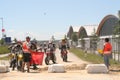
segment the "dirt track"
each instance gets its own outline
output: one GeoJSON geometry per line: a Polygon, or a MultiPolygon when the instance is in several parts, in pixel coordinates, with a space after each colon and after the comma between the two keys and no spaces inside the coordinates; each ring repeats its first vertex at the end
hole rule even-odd
{"type": "MultiPolygon", "coordinates": [[[[37,71],[31,70],[30,73],[24,72],[26,73],[19,72],[15,70],[16,71],[11,71],[7,73],[0,73],[0,80],[120,80],[120,72],[109,72],[109,74],[89,74],[85,71],[87,70],[79,69],[81,70],[70,69],[72,70],[67,70],[66,73],[48,73],[47,71],[41,70],[42,71],[36,70],[37,71]]],[[[61,57],[60,56],[58,48],[56,52],[57,59],[57,63],[62,64],[64,64],[66,66],[71,66],[69,65],[75,66],[77,64],[88,64],[87,62],[83,61],[74,55],[75,54],[69,53],[68,56],[68,61],[67,63],[62,61],[61,57]]],[[[43,65],[42,66],[38,66],[42,69],[43,67],[47,67],[43,61],[43,65]]]]}

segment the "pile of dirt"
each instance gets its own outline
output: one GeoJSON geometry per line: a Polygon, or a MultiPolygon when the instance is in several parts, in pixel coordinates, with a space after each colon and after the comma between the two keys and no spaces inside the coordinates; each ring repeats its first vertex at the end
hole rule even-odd
{"type": "MultiPolygon", "coordinates": [[[[64,65],[66,71],[77,70],[84,70],[87,64],[83,63],[84,64],[72,64],[64,65]]],[[[40,71],[47,71],[48,70],[48,66],[50,65],[46,66],[41,66],[39,70],[40,71]]]]}
{"type": "Polygon", "coordinates": [[[65,66],[65,70],[68,70],[66,71],[71,70],[84,70],[87,64],[83,63],[84,64],[75,64],[67,65],[65,66]]]}

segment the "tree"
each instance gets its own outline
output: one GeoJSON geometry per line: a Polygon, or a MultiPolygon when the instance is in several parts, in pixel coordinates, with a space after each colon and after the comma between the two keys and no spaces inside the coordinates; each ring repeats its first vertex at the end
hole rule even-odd
{"type": "Polygon", "coordinates": [[[67,36],[65,35],[64,34],[64,39],[67,40],[67,36]]]}
{"type": "Polygon", "coordinates": [[[81,38],[80,42],[82,49],[85,49],[85,41],[83,36],[81,36],[80,40],[81,38]]]}
{"type": "Polygon", "coordinates": [[[120,37],[120,20],[118,20],[118,23],[117,21],[114,27],[113,33],[113,37],[120,37]]]}
{"type": "Polygon", "coordinates": [[[4,45],[4,40],[3,37],[0,41],[0,45],[4,45]]]}
{"type": "Polygon", "coordinates": [[[18,39],[14,38],[14,41],[17,42],[17,40],[18,39]]]}
{"type": "Polygon", "coordinates": [[[90,38],[90,46],[94,53],[95,53],[95,52],[97,48],[97,44],[99,40],[99,37],[97,36],[95,28],[93,30],[92,36],[90,38]]]}
{"type": "Polygon", "coordinates": [[[72,41],[76,43],[77,46],[78,37],[75,31],[72,35],[72,41]]]}

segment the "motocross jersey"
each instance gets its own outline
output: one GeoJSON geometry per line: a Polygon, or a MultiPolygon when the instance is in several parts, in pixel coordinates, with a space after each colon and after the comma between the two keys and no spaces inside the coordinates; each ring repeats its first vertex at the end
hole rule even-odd
{"type": "Polygon", "coordinates": [[[55,44],[50,43],[49,45],[48,43],[48,49],[49,47],[50,51],[54,51],[55,49],[55,44]]]}

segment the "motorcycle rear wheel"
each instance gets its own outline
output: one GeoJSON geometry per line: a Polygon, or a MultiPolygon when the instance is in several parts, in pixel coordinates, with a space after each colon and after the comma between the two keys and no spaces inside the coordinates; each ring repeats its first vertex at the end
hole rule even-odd
{"type": "Polygon", "coordinates": [[[45,60],[45,64],[48,65],[49,65],[50,58],[48,57],[46,57],[45,60]]]}

